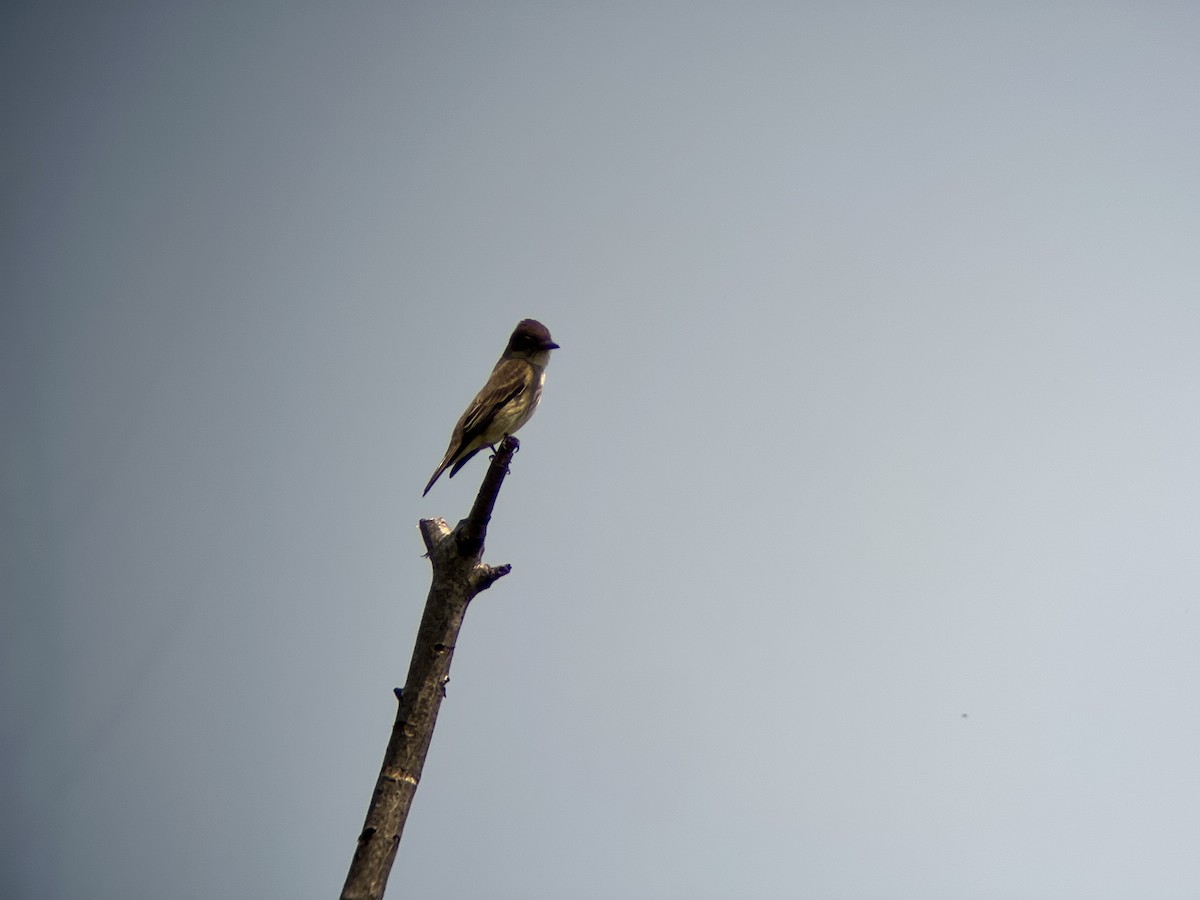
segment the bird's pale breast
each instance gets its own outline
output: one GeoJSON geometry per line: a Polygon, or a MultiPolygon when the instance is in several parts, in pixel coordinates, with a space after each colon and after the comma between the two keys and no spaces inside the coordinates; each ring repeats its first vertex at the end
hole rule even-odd
{"type": "Polygon", "coordinates": [[[530,419],[539,403],[545,379],[544,370],[537,370],[531,389],[525,391],[498,410],[480,444],[496,444],[507,434],[512,435],[530,419]]]}

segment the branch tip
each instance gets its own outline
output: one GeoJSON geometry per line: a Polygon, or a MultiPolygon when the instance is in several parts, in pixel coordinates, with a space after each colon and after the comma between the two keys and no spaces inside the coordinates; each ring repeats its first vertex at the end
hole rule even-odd
{"type": "Polygon", "coordinates": [[[485,565],[476,570],[476,574],[473,580],[476,593],[486,590],[502,577],[510,573],[512,568],[511,564],[505,564],[498,566],[489,566],[485,565]]]}

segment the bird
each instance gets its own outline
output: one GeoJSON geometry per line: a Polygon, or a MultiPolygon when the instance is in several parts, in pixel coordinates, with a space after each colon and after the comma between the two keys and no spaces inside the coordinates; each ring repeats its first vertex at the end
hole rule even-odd
{"type": "Polygon", "coordinates": [[[426,495],[448,466],[450,478],[481,449],[488,447],[494,451],[494,445],[503,438],[514,433],[530,419],[540,400],[550,352],[560,346],[552,340],[549,330],[536,319],[524,319],[518,323],[485,385],[474,398],[455,425],[444,457],[427,484],[422,496],[426,495]]]}

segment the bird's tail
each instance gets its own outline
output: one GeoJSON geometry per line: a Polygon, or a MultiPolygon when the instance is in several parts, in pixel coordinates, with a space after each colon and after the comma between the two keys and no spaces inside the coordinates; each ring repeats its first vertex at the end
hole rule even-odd
{"type": "Polygon", "coordinates": [[[434,472],[423,492],[422,496],[427,495],[429,491],[445,469],[446,469],[451,459],[447,458],[442,461],[442,462],[434,472]]]}
{"type": "Polygon", "coordinates": [[[465,464],[485,446],[491,445],[483,445],[456,457],[449,452],[432,476],[425,489],[422,496],[426,495],[445,469],[453,462],[448,477],[452,478],[465,464]]]}

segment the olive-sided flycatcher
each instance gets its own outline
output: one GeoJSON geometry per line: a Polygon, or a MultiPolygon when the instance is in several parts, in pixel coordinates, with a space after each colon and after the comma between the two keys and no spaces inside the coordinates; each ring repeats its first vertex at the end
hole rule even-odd
{"type": "Polygon", "coordinates": [[[450,466],[449,477],[453,477],[461,467],[485,446],[490,448],[504,437],[514,433],[530,419],[540,400],[550,351],[559,347],[552,339],[547,328],[535,319],[525,319],[518,324],[487,382],[473,400],[454,427],[446,454],[429,481],[423,493],[427,493],[443,472],[450,466]]]}

